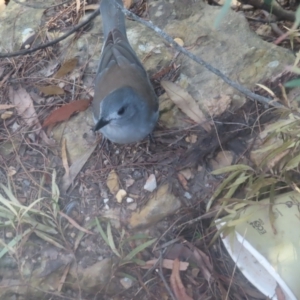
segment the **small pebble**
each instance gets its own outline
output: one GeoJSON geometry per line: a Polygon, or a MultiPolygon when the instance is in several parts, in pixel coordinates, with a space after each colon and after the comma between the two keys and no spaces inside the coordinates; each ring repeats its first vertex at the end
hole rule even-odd
{"type": "Polygon", "coordinates": [[[121,279],[120,282],[125,289],[127,289],[131,287],[133,283],[134,282],[130,279],[126,277],[125,277],[121,279]]]}
{"type": "Polygon", "coordinates": [[[154,174],[151,174],[148,178],[144,186],[144,189],[150,192],[153,192],[156,188],[157,187],[156,178],[154,174]]]}
{"type": "Polygon", "coordinates": [[[184,195],[185,198],[190,199],[192,198],[191,194],[189,192],[185,192],[184,195]]]}
{"type": "Polygon", "coordinates": [[[126,201],[127,203],[131,203],[135,200],[129,197],[127,197],[126,201]]]}
{"type": "Polygon", "coordinates": [[[108,198],[104,199],[103,198],[103,202],[106,204],[109,200],[108,198]]]}
{"type": "Polygon", "coordinates": [[[5,238],[12,238],[13,237],[13,233],[11,232],[6,232],[5,236],[7,237],[5,238]]]}
{"type": "Polygon", "coordinates": [[[106,204],[105,203],[104,209],[109,210],[111,208],[106,204]]]}

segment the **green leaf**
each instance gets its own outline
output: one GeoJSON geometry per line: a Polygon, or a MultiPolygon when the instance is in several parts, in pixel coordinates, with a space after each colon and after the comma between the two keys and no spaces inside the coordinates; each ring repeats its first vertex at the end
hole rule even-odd
{"type": "Polygon", "coordinates": [[[18,217],[18,213],[16,209],[13,207],[13,203],[10,201],[6,199],[0,195],[0,203],[1,203],[5,206],[17,217],[18,217]]]}
{"type": "Polygon", "coordinates": [[[0,182],[0,187],[3,189],[10,201],[16,204],[21,205],[21,204],[13,194],[10,189],[9,189],[2,184],[0,182]]]}
{"type": "Polygon", "coordinates": [[[299,87],[300,85],[300,79],[293,79],[295,80],[291,80],[285,83],[284,86],[288,88],[290,88],[299,87]]]}
{"type": "Polygon", "coordinates": [[[208,202],[206,210],[207,211],[209,210],[213,202],[221,193],[230,182],[242,172],[238,171],[235,171],[235,172],[231,174],[221,183],[212,196],[208,202]]]}
{"type": "Polygon", "coordinates": [[[295,141],[293,140],[288,140],[288,141],[284,143],[279,147],[277,148],[266,156],[261,163],[261,166],[264,167],[269,162],[273,159],[280,154],[281,154],[288,149],[294,146],[295,145],[295,141]]]}
{"type": "Polygon", "coordinates": [[[157,239],[155,238],[153,239],[148,241],[140,245],[131,251],[123,260],[124,261],[131,261],[138,253],[142,251],[146,248],[153,244],[157,239]]]}
{"type": "Polygon", "coordinates": [[[255,196],[259,193],[261,189],[265,187],[270,186],[278,181],[278,179],[274,178],[265,178],[261,176],[260,175],[255,181],[252,186],[249,187],[250,191],[248,193],[247,192],[246,199],[248,199],[255,196]]]}
{"type": "Polygon", "coordinates": [[[107,233],[108,243],[112,251],[119,257],[121,257],[121,256],[117,250],[115,246],[114,240],[112,234],[110,222],[108,222],[107,225],[107,233]]]}
{"type": "Polygon", "coordinates": [[[219,27],[220,23],[225,16],[228,12],[230,8],[231,2],[233,0],[225,0],[225,2],[219,13],[216,18],[214,24],[214,28],[218,29],[217,28],[219,27]]]}
{"type": "Polygon", "coordinates": [[[295,16],[296,17],[295,20],[296,18],[294,25],[296,29],[299,25],[300,23],[300,7],[299,5],[296,11],[295,16]]]}
{"type": "Polygon", "coordinates": [[[224,198],[231,198],[236,191],[241,185],[242,184],[246,182],[247,180],[251,175],[249,175],[245,176],[245,172],[242,172],[239,177],[234,181],[234,183],[229,186],[229,190],[228,191],[225,195],[224,198]]]}
{"type": "Polygon", "coordinates": [[[252,171],[254,172],[253,168],[252,168],[249,166],[241,164],[237,164],[239,165],[233,165],[218,169],[211,172],[211,174],[216,175],[218,175],[231,172],[238,171],[252,171]]]}
{"type": "Polygon", "coordinates": [[[98,219],[99,218],[95,218],[98,230],[101,236],[108,246],[109,246],[109,241],[98,219]]]}
{"type": "Polygon", "coordinates": [[[298,155],[294,157],[288,162],[287,163],[284,168],[287,171],[295,168],[298,167],[298,166],[300,162],[300,154],[298,154],[298,155]]]}
{"type": "Polygon", "coordinates": [[[31,232],[31,229],[27,229],[27,230],[23,232],[23,233],[16,236],[6,245],[0,238],[0,242],[4,245],[4,247],[0,252],[0,260],[8,251],[12,250],[15,245],[23,238],[29,233],[31,232]]]}
{"type": "MultiPolygon", "coordinates": [[[[26,208],[24,205],[23,210],[21,214],[20,219],[22,219],[24,215],[26,215],[28,212],[29,211],[31,212],[32,207],[36,205],[39,202],[45,198],[41,198],[36,200],[28,206],[26,208]]],[[[48,216],[44,214],[42,214],[45,216],[48,216]]]]}
{"type": "Polygon", "coordinates": [[[44,232],[42,232],[38,230],[34,230],[34,233],[39,237],[45,241],[59,248],[64,249],[66,248],[63,246],[52,237],[47,234],[44,232]]]}

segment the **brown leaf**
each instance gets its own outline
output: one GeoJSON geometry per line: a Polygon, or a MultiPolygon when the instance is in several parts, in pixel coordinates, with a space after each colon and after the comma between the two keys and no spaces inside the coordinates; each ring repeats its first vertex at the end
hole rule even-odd
{"type": "Polygon", "coordinates": [[[18,113],[29,127],[36,125],[39,129],[41,127],[31,98],[30,96],[24,88],[20,87],[19,87],[15,89],[11,87],[9,87],[9,97],[11,101],[16,107],[16,109],[18,113]]]}
{"type": "Polygon", "coordinates": [[[202,274],[207,281],[208,282],[212,281],[211,280],[213,269],[213,267],[208,256],[198,248],[194,247],[193,251],[193,255],[197,262],[197,264],[202,274]]]}
{"type": "Polygon", "coordinates": [[[60,211],[59,210],[59,214],[68,220],[71,224],[72,225],[79,230],[85,233],[93,235],[94,233],[86,229],[81,226],[74,220],[70,217],[64,213],[60,211]]]}
{"type": "Polygon", "coordinates": [[[62,161],[66,174],[66,176],[69,176],[70,173],[69,168],[67,155],[66,144],[66,140],[67,139],[63,138],[62,143],[62,161]]]}
{"type": "Polygon", "coordinates": [[[80,0],[76,0],[76,9],[77,15],[80,9],[80,0]]]}
{"type": "Polygon", "coordinates": [[[169,81],[162,81],[161,84],[162,86],[166,91],[169,97],[187,116],[197,123],[199,123],[208,133],[211,129],[211,127],[203,113],[200,109],[198,105],[191,95],[179,86],[169,81]]]}
{"type": "Polygon", "coordinates": [[[58,86],[51,85],[49,86],[37,86],[35,87],[39,89],[38,90],[47,96],[52,95],[61,95],[65,94],[65,91],[61,88],[58,86]]]}
{"type": "Polygon", "coordinates": [[[286,300],[286,298],[280,286],[277,284],[275,291],[276,291],[276,295],[278,300],[286,300]]]}
{"type": "Polygon", "coordinates": [[[129,9],[130,8],[132,4],[132,0],[123,0],[124,7],[127,9],[129,9]]]}
{"type": "Polygon", "coordinates": [[[58,79],[61,78],[70,72],[73,71],[77,64],[78,60],[79,59],[75,57],[75,58],[70,59],[64,62],[63,64],[54,76],[54,78],[58,79]]]}
{"type": "Polygon", "coordinates": [[[85,5],[84,8],[85,11],[91,10],[95,10],[99,8],[99,4],[88,4],[90,5],[85,5]]]}
{"type": "Polygon", "coordinates": [[[164,67],[161,69],[156,73],[155,73],[152,77],[153,80],[157,80],[161,78],[167,74],[172,70],[173,66],[171,65],[172,66],[168,66],[164,67]]]}
{"type": "Polygon", "coordinates": [[[54,145],[54,141],[48,138],[44,131],[42,130],[41,125],[38,119],[35,109],[33,105],[33,102],[30,96],[24,88],[20,87],[15,88],[11,87],[9,87],[9,97],[11,102],[15,105],[17,112],[22,118],[26,124],[30,127],[34,126],[41,138],[46,144],[50,145],[54,145]]]}
{"type": "Polygon", "coordinates": [[[95,149],[97,145],[98,144],[95,144],[89,148],[86,152],[71,165],[69,169],[69,177],[66,173],[63,177],[62,180],[62,191],[65,192],[66,192],[75,179],[78,174],[81,170],[91,155],[95,149]]]}
{"type": "Polygon", "coordinates": [[[178,172],[177,176],[181,184],[185,190],[188,190],[188,183],[186,179],[183,174],[179,173],[178,172]]]}
{"type": "Polygon", "coordinates": [[[66,104],[55,110],[44,120],[43,127],[47,127],[48,126],[57,124],[59,122],[65,121],[69,119],[75,112],[84,111],[89,107],[91,101],[89,100],[76,100],[78,101],[73,101],[67,104],[66,104]]]}
{"type": "Polygon", "coordinates": [[[170,283],[173,291],[175,295],[178,300],[194,300],[188,295],[187,294],[185,288],[181,280],[179,271],[180,269],[180,262],[177,257],[174,261],[172,272],[170,279],[170,283]]]}
{"type": "Polygon", "coordinates": [[[0,110],[4,110],[12,108],[16,107],[14,106],[16,105],[6,104],[0,104],[0,110]]]}
{"type": "MultiPolygon", "coordinates": [[[[163,259],[162,263],[162,267],[168,269],[173,269],[174,264],[174,260],[167,259],[163,259]]],[[[153,267],[156,264],[159,259],[155,259],[147,261],[145,265],[141,266],[141,268],[145,269],[149,269],[153,267]]],[[[179,269],[180,271],[184,271],[188,269],[189,263],[187,262],[181,262],[180,260],[180,264],[179,269]]]]}

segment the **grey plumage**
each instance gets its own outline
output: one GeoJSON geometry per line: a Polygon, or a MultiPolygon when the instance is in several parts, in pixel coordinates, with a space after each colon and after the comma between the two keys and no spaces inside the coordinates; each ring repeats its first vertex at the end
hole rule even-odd
{"type": "MultiPolygon", "coordinates": [[[[96,123],[95,130],[99,130],[107,138],[113,142],[120,143],[129,143],[136,142],[144,138],[153,131],[158,118],[158,101],[147,74],[144,68],[128,41],[126,33],[125,20],[123,13],[118,9],[112,0],[102,0],[100,6],[100,10],[102,17],[104,37],[104,44],[95,81],[95,89],[94,98],[92,105],[95,123],[96,123]]],[[[114,0],[121,5],[123,5],[122,0],[114,0]]]]}

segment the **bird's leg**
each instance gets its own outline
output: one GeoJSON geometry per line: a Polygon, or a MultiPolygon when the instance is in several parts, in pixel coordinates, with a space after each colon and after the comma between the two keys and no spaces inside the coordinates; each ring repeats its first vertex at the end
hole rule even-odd
{"type": "Polygon", "coordinates": [[[151,132],[148,136],[149,142],[150,143],[156,144],[156,142],[154,138],[152,133],[151,132]]]}
{"type": "Polygon", "coordinates": [[[102,135],[102,138],[100,147],[99,151],[100,150],[105,147],[107,152],[109,152],[109,140],[102,135]]]}

